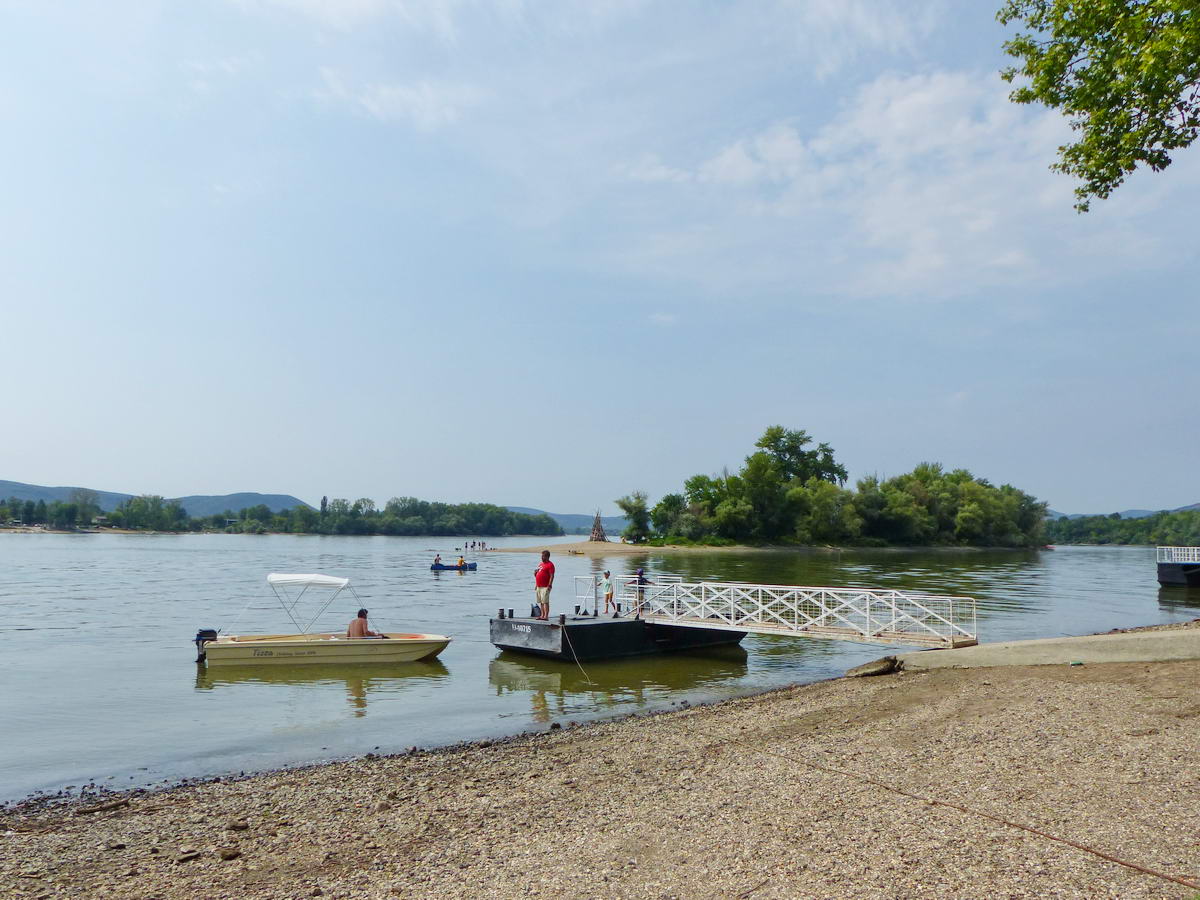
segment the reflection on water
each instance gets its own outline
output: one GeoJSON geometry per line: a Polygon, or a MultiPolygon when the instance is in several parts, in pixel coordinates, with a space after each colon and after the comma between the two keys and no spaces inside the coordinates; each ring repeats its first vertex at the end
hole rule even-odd
{"type": "Polygon", "coordinates": [[[546,722],[556,715],[574,715],[590,707],[612,708],[628,704],[641,708],[668,697],[677,699],[703,693],[708,686],[744,677],[748,670],[748,654],[742,647],[726,645],[702,651],[672,654],[657,658],[638,657],[589,663],[585,668],[571,663],[503,651],[488,664],[488,677],[497,697],[507,694],[528,695],[534,721],[546,722]]]}
{"type": "Polygon", "coordinates": [[[1200,587],[1177,586],[1160,586],[1158,593],[1158,603],[1161,608],[1177,614],[1189,614],[1195,617],[1200,617],[1200,587]]]}
{"type": "MultiPolygon", "coordinates": [[[[95,779],[133,787],[177,777],[255,769],[519,732],[560,716],[579,721],[687,701],[702,702],[835,676],[892,648],[819,639],[748,635],[738,648],[585,664],[586,675],[570,663],[500,654],[488,640],[488,619],[501,607],[525,611],[532,600],[533,553],[467,553],[477,572],[430,572],[432,554],[450,555],[456,539],[269,535],[73,536],[0,534],[0,723],[0,800],[95,779]],[[269,571],[316,571],[349,577],[374,623],[384,630],[444,633],[455,639],[436,662],[382,667],[215,667],[197,672],[192,641],[198,626],[266,633],[292,629],[263,582],[269,571]],[[129,628],[150,618],[155,628],[129,628]]],[[[688,578],[810,586],[899,588],[978,598],[978,631],[985,642],[1051,636],[1192,619],[1200,615],[1200,591],[1158,587],[1153,547],[1063,547],[1056,552],[906,551],[656,552],[596,559],[553,552],[553,540],[536,542],[551,549],[562,588],[551,612],[570,609],[572,577],[610,570],[618,581],[644,566],[651,577],[672,572],[688,578]]],[[[355,599],[322,615],[314,630],[341,631],[360,604],[355,599]]]]}
{"type": "Polygon", "coordinates": [[[360,717],[366,714],[369,695],[387,695],[400,693],[407,687],[415,687],[424,682],[449,675],[449,671],[440,660],[383,665],[357,664],[352,666],[311,664],[295,665],[196,666],[195,690],[208,691],[224,687],[240,688],[281,686],[302,687],[318,691],[344,686],[349,704],[355,716],[360,717]]]}

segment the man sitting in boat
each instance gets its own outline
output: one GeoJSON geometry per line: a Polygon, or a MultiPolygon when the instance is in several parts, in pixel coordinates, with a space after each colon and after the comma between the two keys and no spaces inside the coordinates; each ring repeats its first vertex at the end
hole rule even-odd
{"type": "Polygon", "coordinates": [[[458,561],[456,565],[459,567],[465,567],[466,563],[464,556],[460,554],[458,561]]]}
{"type": "Polygon", "coordinates": [[[347,638],[385,637],[386,636],[368,629],[368,611],[365,609],[359,609],[357,613],[357,617],[351,621],[347,629],[347,638]]]}

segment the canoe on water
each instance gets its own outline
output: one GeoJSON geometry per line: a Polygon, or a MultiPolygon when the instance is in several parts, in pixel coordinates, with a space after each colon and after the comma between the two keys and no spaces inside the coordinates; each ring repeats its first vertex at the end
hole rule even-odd
{"type": "Polygon", "coordinates": [[[450,565],[435,563],[431,565],[431,571],[455,570],[454,571],[476,570],[478,564],[472,561],[461,566],[457,565],[450,565]]]}

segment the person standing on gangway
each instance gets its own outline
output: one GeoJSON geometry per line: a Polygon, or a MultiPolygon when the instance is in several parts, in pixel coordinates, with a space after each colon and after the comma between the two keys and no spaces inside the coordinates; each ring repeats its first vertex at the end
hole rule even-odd
{"type": "Polygon", "coordinates": [[[629,585],[635,585],[636,597],[635,618],[641,616],[645,594],[644,586],[655,584],[645,576],[643,568],[638,568],[636,574],[635,578],[628,582],[629,585]]]}

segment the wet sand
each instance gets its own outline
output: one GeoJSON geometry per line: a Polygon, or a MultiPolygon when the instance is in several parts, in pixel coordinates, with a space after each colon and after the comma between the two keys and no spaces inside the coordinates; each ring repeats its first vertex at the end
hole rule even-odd
{"type": "Polygon", "coordinates": [[[30,806],[0,815],[0,895],[17,897],[262,898],[506,897],[741,898],[1193,897],[1197,891],[1163,876],[1200,882],[1200,661],[930,671],[823,682],[715,705],[574,728],[567,721],[546,733],[385,758],[370,758],[149,793],[104,798],[113,808],[30,806]],[[1133,869],[1053,838],[1076,842],[1159,874],[1133,869]]]}

